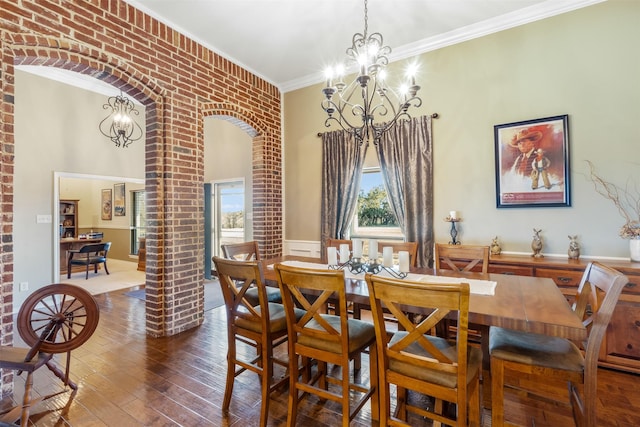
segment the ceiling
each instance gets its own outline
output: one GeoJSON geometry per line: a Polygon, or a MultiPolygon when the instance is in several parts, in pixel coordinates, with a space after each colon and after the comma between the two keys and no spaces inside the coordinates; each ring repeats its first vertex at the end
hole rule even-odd
{"type": "MultiPolygon", "coordinates": [[[[123,0],[128,3],[277,86],[283,93],[323,81],[325,67],[344,61],[354,33],[364,31],[364,0],[123,0]]],[[[482,36],[598,3],[607,0],[368,0],[368,33],[381,32],[385,43],[393,49],[389,58],[391,62],[482,36]]],[[[118,89],[92,77],[58,68],[35,66],[17,66],[21,70],[109,96],[118,95],[118,89]]]]}
{"type": "MultiPolygon", "coordinates": [[[[124,0],[130,4],[279,87],[283,93],[322,81],[324,69],[329,65],[344,61],[346,48],[350,46],[353,33],[364,31],[364,0],[124,0]]],[[[368,0],[368,33],[381,32],[386,45],[392,47],[391,62],[439,48],[597,3],[605,0],[368,0]]]]}

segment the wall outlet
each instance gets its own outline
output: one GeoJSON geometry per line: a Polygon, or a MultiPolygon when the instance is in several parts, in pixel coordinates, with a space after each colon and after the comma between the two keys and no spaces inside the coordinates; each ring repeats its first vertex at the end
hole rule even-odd
{"type": "Polygon", "coordinates": [[[23,292],[29,290],[29,283],[27,282],[20,282],[19,285],[19,290],[23,292]]]}

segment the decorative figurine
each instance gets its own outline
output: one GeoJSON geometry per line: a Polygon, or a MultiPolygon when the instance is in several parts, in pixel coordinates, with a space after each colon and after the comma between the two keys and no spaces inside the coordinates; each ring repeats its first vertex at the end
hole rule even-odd
{"type": "Polygon", "coordinates": [[[501,247],[498,241],[498,237],[497,236],[493,238],[490,247],[490,251],[491,255],[500,255],[501,251],[501,247]]]}
{"type": "Polygon", "coordinates": [[[578,236],[577,235],[573,236],[569,235],[568,237],[570,241],[568,252],[568,258],[571,259],[578,259],[580,255],[580,249],[579,245],[577,241],[578,236]]]}
{"type": "Polygon", "coordinates": [[[542,230],[538,230],[534,228],[534,230],[533,228],[534,234],[533,239],[531,245],[533,252],[532,257],[537,258],[541,258],[545,256],[542,254],[543,242],[540,236],[540,234],[542,230]]]}

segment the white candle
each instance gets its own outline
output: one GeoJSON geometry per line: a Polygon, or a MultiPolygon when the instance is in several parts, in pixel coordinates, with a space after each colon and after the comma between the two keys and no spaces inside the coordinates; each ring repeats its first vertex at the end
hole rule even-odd
{"type": "Polygon", "coordinates": [[[353,240],[352,238],[353,256],[355,258],[361,258],[362,256],[363,243],[362,239],[360,239],[354,238],[353,240]]]}
{"type": "Polygon", "coordinates": [[[333,247],[328,247],[327,250],[328,264],[331,265],[336,265],[338,264],[337,259],[337,248],[333,247]]]}
{"type": "Polygon", "coordinates": [[[398,252],[399,260],[399,271],[402,272],[409,272],[409,252],[405,251],[400,251],[398,252]]]}
{"type": "Polygon", "coordinates": [[[393,267],[393,248],[391,247],[383,247],[383,266],[386,267],[393,267]]]}
{"type": "Polygon", "coordinates": [[[450,211],[450,218],[453,219],[457,219],[458,215],[458,212],[456,211],[450,211]]]}
{"type": "Polygon", "coordinates": [[[340,263],[344,263],[348,261],[349,261],[349,245],[347,244],[341,244],[340,247],[340,263]]]}
{"type": "Polygon", "coordinates": [[[369,241],[369,251],[368,253],[370,261],[375,261],[378,257],[378,244],[377,240],[371,239],[369,241]]]}

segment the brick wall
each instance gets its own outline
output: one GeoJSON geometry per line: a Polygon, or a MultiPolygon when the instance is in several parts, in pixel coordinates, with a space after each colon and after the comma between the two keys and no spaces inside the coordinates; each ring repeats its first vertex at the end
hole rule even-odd
{"type": "MultiPolygon", "coordinates": [[[[0,274],[2,279],[0,294],[1,344],[13,343],[13,187],[14,137],[13,133],[14,65],[25,64],[58,67],[89,75],[109,83],[146,106],[145,188],[147,195],[147,332],[153,336],[173,335],[202,323],[203,297],[203,218],[203,117],[213,115],[228,116],[254,130],[253,161],[254,235],[266,257],[280,255],[282,251],[282,189],[280,93],[276,87],[119,0],[59,1],[37,0],[0,0],[0,46],[1,50],[0,101],[0,193],[0,274]]],[[[10,376],[5,376],[2,383],[3,391],[10,387],[10,376]]]]}

